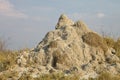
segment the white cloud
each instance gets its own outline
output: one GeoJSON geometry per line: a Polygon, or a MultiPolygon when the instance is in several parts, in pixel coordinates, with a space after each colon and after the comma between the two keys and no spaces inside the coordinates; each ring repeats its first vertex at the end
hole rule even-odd
{"type": "Polygon", "coordinates": [[[14,8],[16,7],[11,3],[10,4],[9,0],[0,0],[0,15],[13,17],[18,18],[27,18],[27,15],[26,15],[18,10],[14,8]]]}
{"type": "Polygon", "coordinates": [[[103,13],[97,13],[97,17],[100,18],[101,18],[105,17],[105,14],[103,13]]]}

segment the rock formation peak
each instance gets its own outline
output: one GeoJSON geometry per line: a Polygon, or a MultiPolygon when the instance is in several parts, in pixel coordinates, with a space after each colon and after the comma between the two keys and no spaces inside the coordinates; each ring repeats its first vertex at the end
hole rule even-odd
{"type": "Polygon", "coordinates": [[[63,14],[61,14],[59,18],[59,20],[62,19],[68,19],[67,15],[63,14]]]}
{"type": "Polygon", "coordinates": [[[58,29],[64,26],[69,25],[69,26],[74,24],[75,23],[64,14],[60,14],[62,15],[60,16],[58,22],[56,26],[56,29],[58,29]]]}
{"type": "MultiPolygon", "coordinates": [[[[119,63],[119,59],[116,55],[112,54],[112,50],[114,50],[110,48],[108,49],[107,45],[103,42],[103,38],[100,35],[93,31],[88,28],[86,24],[82,21],[78,21],[74,22],[66,16],[67,15],[62,14],[59,19],[55,30],[48,32],[44,39],[39,43],[35,49],[36,50],[38,50],[36,56],[38,60],[37,63],[39,63],[41,65],[51,66],[51,68],[58,70],[63,70],[61,71],[70,70],[71,72],[71,69],[76,68],[79,73],[84,77],[87,75],[89,77],[96,77],[93,75],[97,74],[96,75],[100,73],[102,70],[106,70],[110,72],[113,68],[114,70],[113,74],[114,73],[115,74],[120,73],[118,72],[115,66],[109,65],[111,64],[108,60],[108,58],[111,62],[115,62],[117,67],[118,67],[119,63]],[[110,67],[112,68],[109,68],[110,67]]],[[[34,54],[36,54],[35,52],[34,54]]],[[[120,66],[119,67],[120,69],[120,66]]]]}

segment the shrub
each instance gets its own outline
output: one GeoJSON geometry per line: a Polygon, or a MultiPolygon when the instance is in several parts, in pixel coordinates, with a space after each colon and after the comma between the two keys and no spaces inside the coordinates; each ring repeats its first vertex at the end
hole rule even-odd
{"type": "Polygon", "coordinates": [[[119,37],[116,41],[112,38],[108,36],[104,37],[103,38],[108,47],[111,47],[115,49],[116,53],[116,54],[120,59],[120,39],[119,37]]]}
{"type": "Polygon", "coordinates": [[[102,37],[95,33],[91,32],[87,33],[86,34],[82,36],[83,42],[84,42],[90,45],[91,46],[98,47],[102,48],[105,53],[108,49],[107,46],[104,41],[102,37]]]}
{"type": "Polygon", "coordinates": [[[115,43],[113,48],[115,49],[116,53],[116,54],[120,59],[120,39],[118,39],[115,43]]]}
{"type": "Polygon", "coordinates": [[[115,41],[114,39],[108,36],[104,37],[103,38],[108,47],[114,47],[115,41]]]}

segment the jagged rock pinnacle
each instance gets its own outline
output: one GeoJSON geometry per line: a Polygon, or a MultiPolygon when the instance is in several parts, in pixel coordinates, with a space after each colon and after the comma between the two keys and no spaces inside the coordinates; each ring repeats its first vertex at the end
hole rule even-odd
{"type": "Polygon", "coordinates": [[[59,20],[64,19],[68,19],[68,18],[65,14],[61,14],[59,20]]]}
{"type": "Polygon", "coordinates": [[[75,23],[64,14],[60,14],[62,15],[60,16],[57,24],[55,28],[58,29],[63,27],[64,26],[70,25],[68,26],[70,26],[74,24],[75,23]]]}

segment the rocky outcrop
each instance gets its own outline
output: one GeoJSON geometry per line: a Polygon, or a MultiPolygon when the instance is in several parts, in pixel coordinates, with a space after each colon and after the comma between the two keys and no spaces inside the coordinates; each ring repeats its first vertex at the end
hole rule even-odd
{"type": "Polygon", "coordinates": [[[99,74],[100,72],[104,70],[111,71],[111,69],[114,69],[114,74],[116,74],[120,71],[117,71],[116,66],[119,66],[116,64],[119,64],[119,59],[116,55],[112,54],[113,49],[109,49],[105,43],[104,42],[101,36],[95,32],[89,29],[83,21],[80,21],[74,22],[65,15],[61,15],[56,26],[54,31],[52,31],[48,32],[44,39],[40,42],[34,50],[34,53],[33,53],[35,56],[31,58],[35,58],[36,56],[37,61],[36,62],[40,65],[47,66],[51,66],[51,68],[53,68],[57,70],[62,70],[62,71],[66,70],[70,70],[75,67],[83,76],[85,75],[89,75],[89,73],[99,74]]]}
{"type": "Polygon", "coordinates": [[[38,74],[45,73],[49,73],[59,71],[57,72],[61,71],[65,73],[66,74],[71,74],[72,72],[76,72],[80,74],[80,79],[84,79],[83,78],[87,79],[90,77],[95,77],[100,73],[103,71],[113,72],[111,73],[116,74],[120,73],[120,61],[119,59],[113,52],[115,53],[114,49],[110,48],[108,48],[106,44],[104,42],[102,37],[98,34],[89,29],[83,21],[80,21],[74,22],[65,15],[63,15],[65,14],[61,15],[55,28],[55,30],[48,32],[41,42],[33,49],[35,50],[30,51],[29,54],[25,55],[21,55],[19,59],[17,61],[19,65],[19,67],[25,67],[21,70],[25,71],[23,72],[28,72],[32,75],[35,75],[32,77],[36,77],[38,74]],[[32,70],[34,72],[32,73],[31,73],[28,71],[32,70]],[[23,70],[28,70],[26,71],[23,70]]]}

